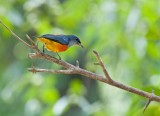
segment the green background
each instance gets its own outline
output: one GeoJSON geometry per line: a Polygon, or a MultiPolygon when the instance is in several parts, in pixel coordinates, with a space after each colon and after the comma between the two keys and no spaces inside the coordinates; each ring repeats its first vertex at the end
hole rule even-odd
{"type": "MultiPolygon", "coordinates": [[[[69,48],[66,52],[60,53],[61,59],[74,65],[79,59],[80,67],[100,75],[104,75],[100,67],[93,64],[97,61],[92,51],[97,49],[111,77],[115,80],[148,92],[152,92],[153,89],[156,95],[160,95],[160,18],[160,0],[0,0],[0,19],[18,35],[26,41],[25,35],[27,34],[35,40],[34,36],[37,36],[49,33],[54,34],[73,34],[78,36],[84,46],[84,49],[76,46],[69,48]]],[[[58,116],[121,116],[160,116],[160,104],[156,102],[152,102],[144,114],[142,112],[147,99],[127,92],[100,82],[78,75],[67,75],[59,74],[39,73],[33,74],[27,71],[27,68],[32,66],[33,63],[37,68],[58,69],[62,69],[62,67],[50,62],[38,59],[29,59],[27,53],[34,52],[18,41],[0,24],[0,116],[58,116]]],[[[45,51],[48,54],[57,57],[57,55],[53,53],[45,51]]],[[[42,44],[39,44],[39,47],[42,51],[42,44]]]]}

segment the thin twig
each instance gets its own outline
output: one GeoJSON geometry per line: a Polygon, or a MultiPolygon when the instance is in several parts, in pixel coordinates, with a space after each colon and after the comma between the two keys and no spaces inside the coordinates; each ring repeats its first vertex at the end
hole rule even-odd
{"type": "Polygon", "coordinates": [[[35,46],[31,48],[35,50],[40,53],[42,52],[38,49],[38,47],[35,43],[30,37],[30,36],[26,34],[27,39],[31,42],[32,46],[35,46]]]}
{"type": "Polygon", "coordinates": [[[32,46],[26,42],[18,36],[10,29],[0,20],[0,22],[12,35],[21,42],[25,45],[30,48],[32,48],[32,46]]]}
{"type": "Polygon", "coordinates": [[[32,45],[36,46],[35,42],[34,42],[28,34],[26,34],[26,38],[30,41],[32,45]]]}
{"type": "Polygon", "coordinates": [[[151,102],[151,99],[148,99],[145,106],[143,110],[143,114],[144,113],[151,102]]]}
{"type": "Polygon", "coordinates": [[[74,70],[52,70],[46,69],[32,68],[28,68],[28,71],[33,72],[33,71],[40,72],[44,72],[56,74],[75,74],[74,70]]]}
{"type": "MultiPolygon", "coordinates": [[[[143,114],[145,112],[152,100],[152,98],[148,98],[148,99],[145,106],[143,110],[143,114]]],[[[154,90],[152,90],[152,94],[154,95],[154,90]]]]}
{"type": "Polygon", "coordinates": [[[107,71],[104,65],[104,64],[101,59],[97,51],[93,50],[93,52],[96,56],[99,62],[99,64],[101,67],[104,73],[107,80],[108,81],[112,81],[112,80],[107,71]]]}
{"type": "Polygon", "coordinates": [[[53,62],[65,68],[69,69],[75,67],[74,65],[68,63],[58,59],[47,54],[44,54],[37,52],[35,53],[29,53],[28,56],[30,58],[35,58],[49,60],[47,61],[53,62]]]}

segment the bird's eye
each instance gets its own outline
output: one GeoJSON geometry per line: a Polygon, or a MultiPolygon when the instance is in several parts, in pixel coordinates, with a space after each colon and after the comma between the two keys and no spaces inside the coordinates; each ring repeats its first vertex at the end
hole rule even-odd
{"type": "Polygon", "coordinates": [[[79,39],[77,37],[76,40],[77,42],[81,43],[79,39]]]}

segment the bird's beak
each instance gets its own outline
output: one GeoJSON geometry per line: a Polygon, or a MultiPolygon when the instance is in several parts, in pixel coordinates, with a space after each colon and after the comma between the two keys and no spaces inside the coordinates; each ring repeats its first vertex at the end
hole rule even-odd
{"type": "Polygon", "coordinates": [[[83,49],[84,47],[82,44],[79,44],[83,49]]]}

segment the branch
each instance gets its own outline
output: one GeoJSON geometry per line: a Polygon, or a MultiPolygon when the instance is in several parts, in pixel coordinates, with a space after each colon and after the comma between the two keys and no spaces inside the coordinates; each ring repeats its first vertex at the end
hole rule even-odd
{"type": "Polygon", "coordinates": [[[42,52],[38,49],[38,47],[32,39],[26,34],[27,39],[31,42],[32,46],[31,45],[32,49],[33,49],[40,53],[42,52]]]}
{"type": "Polygon", "coordinates": [[[0,20],[0,22],[12,35],[21,42],[28,47],[31,48],[31,46],[26,42],[18,36],[10,29],[0,20]]]}
{"type": "Polygon", "coordinates": [[[75,74],[74,70],[52,70],[46,69],[32,68],[28,68],[28,71],[33,72],[44,72],[56,74],[75,74]]]}
{"type": "MultiPolygon", "coordinates": [[[[153,99],[148,99],[145,106],[143,110],[143,114],[151,102],[152,100],[153,99]]],[[[152,94],[154,95],[154,90],[152,90],[152,94]]]]}
{"type": "MultiPolygon", "coordinates": [[[[37,58],[50,61],[62,66],[63,67],[69,69],[74,70],[74,74],[78,74],[91,78],[95,80],[99,80],[100,81],[108,84],[122,89],[138,95],[145,97],[154,101],[156,101],[160,102],[160,97],[155,95],[151,93],[146,92],[123,84],[113,80],[112,79],[109,81],[104,77],[91,72],[75,66],[66,62],[56,59],[58,61],[53,60],[53,57],[50,56],[46,54],[44,54],[30,53],[29,56],[31,58],[37,58]]],[[[99,55],[98,56],[99,58],[99,55]]]]}
{"type": "Polygon", "coordinates": [[[28,56],[30,58],[35,58],[49,60],[47,61],[53,62],[65,68],[69,68],[67,69],[71,68],[74,68],[74,65],[68,63],[58,59],[47,54],[44,54],[40,52],[35,52],[37,53],[29,53],[28,56]]]}
{"type": "MultiPolygon", "coordinates": [[[[79,63],[75,66],[71,64],[53,57],[49,55],[45,54],[42,53],[38,48],[35,43],[31,40],[29,41],[33,44],[31,45],[24,41],[13,32],[1,21],[0,22],[1,24],[15,37],[24,44],[30,48],[36,51],[36,53],[29,53],[29,58],[36,58],[51,61],[49,62],[56,63],[58,65],[63,67],[67,69],[65,70],[58,70],[40,69],[36,68],[32,67],[33,68],[28,68],[29,71],[34,72],[45,72],[57,74],[77,74],[85,76],[90,78],[96,80],[103,82],[110,85],[124,90],[132,93],[135,94],[142,96],[149,99],[151,101],[155,101],[160,102],[160,97],[155,95],[151,93],[146,92],[130,86],[126,85],[123,84],[112,79],[111,78],[108,73],[97,51],[93,51],[96,56],[96,57],[98,60],[99,64],[101,67],[105,75],[105,77],[100,75],[98,75],[89,71],[83,69],[79,67],[79,63]]],[[[29,36],[26,38],[32,39],[29,36]]]]}
{"type": "Polygon", "coordinates": [[[103,71],[108,82],[111,81],[112,81],[112,80],[107,71],[104,65],[104,64],[101,59],[97,51],[94,50],[93,52],[96,56],[99,62],[99,64],[101,67],[103,71]]]}

